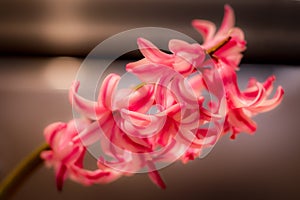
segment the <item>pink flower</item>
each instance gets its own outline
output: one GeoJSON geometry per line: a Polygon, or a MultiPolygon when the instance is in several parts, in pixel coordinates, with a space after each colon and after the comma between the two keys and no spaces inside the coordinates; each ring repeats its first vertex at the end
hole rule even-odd
{"type": "Polygon", "coordinates": [[[244,91],[240,91],[237,84],[236,75],[232,73],[225,79],[224,77],[224,83],[225,83],[228,111],[224,129],[224,133],[231,131],[232,133],[231,139],[235,139],[236,134],[243,132],[248,133],[252,133],[256,131],[256,123],[250,118],[258,114],[272,110],[280,104],[283,98],[284,91],[281,86],[278,87],[273,97],[270,97],[273,89],[273,83],[275,80],[275,76],[271,76],[263,83],[258,82],[256,79],[252,78],[249,82],[247,87],[244,91]]]}
{"type": "Polygon", "coordinates": [[[54,167],[56,175],[56,183],[58,190],[62,190],[63,183],[66,178],[69,178],[84,185],[90,185],[96,183],[107,183],[112,181],[118,178],[121,174],[107,168],[103,170],[101,169],[96,170],[92,171],[83,168],[83,160],[86,152],[86,148],[85,148],[80,141],[74,141],[74,139],[78,134],[77,130],[81,131],[90,124],[85,120],[73,120],[68,123],[63,123],[59,122],[51,124],[45,128],[44,134],[47,142],[50,146],[52,150],[42,151],[41,156],[45,161],[47,166],[50,166],[54,167]]]}
{"type": "Polygon", "coordinates": [[[238,65],[242,57],[241,52],[245,50],[246,41],[244,39],[244,33],[240,28],[234,27],[235,21],[234,13],[232,9],[229,5],[225,5],[225,12],[223,20],[220,28],[216,33],[216,28],[215,24],[209,21],[205,20],[193,20],[192,24],[197,31],[202,35],[204,43],[201,46],[206,50],[211,50],[224,40],[229,37],[231,37],[230,41],[225,44],[222,48],[221,48],[212,54],[220,60],[229,67],[233,67],[235,70],[238,69],[238,65]]]}
{"type": "Polygon", "coordinates": [[[168,66],[181,74],[185,76],[191,74],[197,67],[201,65],[204,60],[205,56],[205,52],[200,45],[196,43],[194,44],[190,44],[184,41],[180,40],[170,40],[169,44],[169,48],[172,54],[168,54],[161,51],[153,44],[149,41],[143,38],[138,38],[137,42],[139,49],[145,58],[139,61],[127,64],[126,69],[127,71],[141,65],[152,63],[168,66]]]}

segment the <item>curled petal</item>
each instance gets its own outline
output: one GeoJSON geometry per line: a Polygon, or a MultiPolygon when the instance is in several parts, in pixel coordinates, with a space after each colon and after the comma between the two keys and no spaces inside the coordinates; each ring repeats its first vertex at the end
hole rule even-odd
{"type": "Polygon", "coordinates": [[[148,83],[155,83],[161,85],[165,87],[169,84],[171,79],[175,76],[181,76],[179,73],[166,66],[161,64],[157,64],[151,63],[152,64],[147,64],[131,69],[130,72],[131,72],[141,79],[141,81],[148,83]]]}
{"type": "Polygon", "coordinates": [[[160,115],[162,116],[156,115],[150,115],[138,113],[122,109],[121,112],[122,117],[124,120],[122,124],[122,129],[128,134],[133,136],[142,138],[145,137],[150,137],[160,131],[164,125],[164,124],[166,120],[166,115],[160,115]]]}
{"type": "Polygon", "coordinates": [[[183,103],[185,103],[187,108],[192,108],[196,109],[199,108],[198,99],[198,97],[194,94],[192,89],[188,82],[184,79],[174,78],[174,79],[172,82],[171,90],[173,91],[175,95],[174,95],[177,101],[183,103]]]}
{"type": "Polygon", "coordinates": [[[116,171],[118,171],[126,175],[130,175],[135,172],[136,172],[142,168],[145,167],[146,163],[145,159],[142,158],[142,156],[139,156],[128,151],[124,150],[123,152],[119,154],[120,158],[111,160],[109,161],[105,159],[103,158],[105,157],[100,157],[98,161],[98,167],[101,169],[106,169],[108,168],[113,169],[116,171]]]}
{"type": "Polygon", "coordinates": [[[244,32],[242,31],[243,30],[237,27],[233,27],[230,31],[230,35],[232,38],[232,40],[237,42],[237,44],[240,48],[244,48],[245,50],[245,46],[246,44],[244,32]]]}
{"type": "Polygon", "coordinates": [[[277,89],[275,94],[273,98],[271,99],[266,100],[262,102],[262,103],[255,108],[255,111],[258,112],[266,112],[271,110],[278,106],[281,102],[283,98],[284,92],[283,88],[280,85],[277,89]]]}
{"type": "Polygon", "coordinates": [[[47,126],[44,131],[44,135],[47,142],[50,146],[54,145],[54,140],[56,136],[60,131],[64,130],[67,126],[65,123],[59,122],[55,122],[57,123],[53,123],[47,126]]]}
{"type": "Polygon", "coordinates": [[[205,20],[193,20],[192,23],[193,27],[202,35],[204,43],[211,40],[215,34],[216,28],[215,24],[209,21],[205,20]]]}
{"type": "Polygon", "coordinates": [[[246,115],[242,108],[237,108],[239,109],[232,109],[228,115],[228,119],[232,126],[234,127],[240,132],[252,133],[256,131],[256,124],[250,117],[246,115]]]}
{"type": "Polygon", "coordinates": [[[143,38],[138,38],[137,42],[140,50],[144,56],[146,58],[150,61],[156,63],[164,63],[170,59],[172,58],[172,56],[161,51],[153,44],[149,41],[143,38]]]}
{"type": "Polygon", "coordinates": [[[247,98],[241,94],[237,95],[236,93],[232,92],[233,93],[228,92],[229,100],[230,103],[232,108],[238,108],[253,107],[259,104],[264,101],[266,96],[265,91],[263,85],[257,82],[255,84],[256,87],[255,92],[255,96],[250,97],[252,98],[247,98]]]}
{"type": "Polygon", "coordinates": [[[75,166],[71,168],[71,179],[78,182],[88,186],[97,183],[109,183],[115,180],[121,176],[123,174],[119,173],[107,171],[104,171],[100,169],[94,170],[94,171],[82,169],[82,168],[75,166]]]}
{"type": "Polygon", "coordinates": [[[105,112],[105,108],[101,105],[100,105],[96,102],[88,100],[78,95],[79,83],[80,82],[74,82],[69,92],[69,97],[70,101],[75,109],[85,116],[93,120],[96,120],[101,117],[101,114],[105,112]]]}
{"type": "Polygon", "coordinates": [[[205,53],[201,46],[200,45],[196,43],[194,44],[190,44],[184,41],[180,40],[172,39],[174,40],[170,40],[169,45],[169,49],[174,53],[175,59],[173,64],[172,65],[175,71],[176,71],[183,75],[188,75],[192,73],[194,69],[201,65],[205,58],[205,53]]]}
{"type": "Polygon", "coordinates": [[[149,64],[151,63],[148,59],[144,58],[138,61],[134,62],[133,62],[126,64],[126,71],[131,71],[132,69],[141,65],[149,64]]]}
{"type": "Polygon", "coordinates": [[[270,95],[271,91],[272,93],[273,87],[273,83],[276,79],[276,78],[274,75],[267,78],[267,79],[263,84],[264,87],[266,91],[267,95],[270,95]]]}
{"type": "Polygon", "coordinates": [[[120,78],[120,76],[115,74],[109,74],[104,80],[100,89],[99,95],[98,98],[98,103],[99,101],[100,105],[104,105],[102,106],[107,109],[111,109],[112,105],[112,97],[119,82],[120,78]]]}
{"type": "Polygon", "coordinates": [[[171,91],[165,86],[158,84],[156,84],[155,87],[155,101],[157,105],[159,105],[158,109],[161,111],[173,105],[175,102],[174,96],[173,96],[171,91]]]}
{"type": "Polygon", "coordinates": [[[233,26],[234,26],[235,22],[235,18],[233,9],[227,4],[224,6],[224,12],[225,10],[223,20],[220,28],[216,34],[216,37],[228,34],[228,33],[233,26]]]}
{"type": "MultiPolygon", "coordinates": [[[[117,147],[126,150],[133,152],[148,152],[152,150],[152,145],[150,141],[146,138],[143,138],[135,137],[125,133],[124,131],[120,129],[119,124],[114,122],[113,125],[110,125],[104,124],[100,126],[103,127],[104,134],[105,134],[108,139],[117,147]],[[104,130],[108,130],[106,131],[104,131],[104,130]],[[107,128],[104,127],[106,126],[107,128]]],[[[119,119],[112,119],[113,121],[117,120],[121,120],[119,119]]]]}
{"type": "Polygon", "coordinates": [[[129,104],[128,106],[129,110],[143,113],[147,112],[154,102],[154,89],[153,85],[145,85],[132,92],[129,97],[129,104]]]}
{"type": "Polygon", "coordinates": [[[101,131],[98,121],[96,121],[94,122],[81,132],[75,137],[73,139],[74,142],[81,142],[86,146],[88,146],[94,143],[99,140],[101,135],[100,131],[101,131]]]}

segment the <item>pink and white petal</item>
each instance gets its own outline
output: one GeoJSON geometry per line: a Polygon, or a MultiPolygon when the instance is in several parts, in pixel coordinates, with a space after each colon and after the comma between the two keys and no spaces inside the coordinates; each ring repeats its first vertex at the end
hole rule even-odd
{"type": "Polygon", "coordinates": [[[248,116],[242,111],[244,110],[240,108],[238,109],[232,109],[228,115],[228,120],[232,127],[237,128],[239,131],[240,132],[252,133],[255,132],[256,128],[256,123],[252,120],[250,116],[248,116]]]}
{"type": "Polygon", "coordinates": [[[67,125],[66,123],[58,122],[54,123],[53,123],[47,126],[44,131],[44,135],[47,142],[51,147],[54,143],[54,140],[57,134],[63,130],[66,129],[67,125]]]}
{"type": "Polygon", "coordinates": [[[204,147],[208,147],[214,145],[218,141],[220,130],[217,128],[207,128],[209,129],[203,128],[199,128],[197,131],[196,136],[198,140],[194,143],[200,142],[204,147]]]}
{"type": "MultiPolygon", "coordinates": [[[[184,129],[180,131],[179,130],[178,134],[181,138],[181,142],[187,146],[187,147],[201,150],[202,149],[206,147],[209,147],[215,144],[217,140],[218,136],[217,134],[210,134],[200,139],[198,139],[198,130],[195,134],[191,131],[186,129],[185,131],[184,129]]],[[[207,130],[209,131],[216,132],[212,130],[211,130],[207,130]]]]}
{"type": "Polygon", "coordinates": [[[194,93],[192,88],[189,84],[189,83],[186,79],[178,78],[177,77],[173,79],[171,87],[171,90],[174,94],[176,101],[182,103],[180,104],[184,104],[186,107],[187,108],[191,108],[195,109],[199,108],[198,99],[197,95],[194,93]]]}
{"type": "Polygon", "coordinates": [[[198,97],[200,97],[201,93],[205,87],[204,81],[202,75],[203,74],[197,73],[196,74],[192,74],[189,78],[188,76],[188,84],[192,89],[194,94],[198,97]]]}
{"type": "Polygon", "coordinates": [[[233,27],[230,31],[230,35],[232,38],[232,39],[237,41],[241,47],[245,47],[246,48],[245,46],[246,44],[244,32],[239,28],[237,27],[233,27]]]}
{"type": "Polygon", "coordinates": [[[172,39],[169,43],[169,49],[177,56],[188,61],[192,64],[193,64],[192,61],[199,59],[203,61],[205,57],[205,52],[203,48],[197,43],[195,43],[191,44],[181,40],[176,39],[172,39]]]}
{"type": "Polygon", "coordinates": [[[143,138],[149,138],[160,131],[164,125],[167,116],[165,115],[152,115],[142,114],[126,110],[122,109],[124,110],[121,110],[121,115],[124,120],[121,124],[122,130],[129,135],[136,137],[143,138]]]}
{"type": "Polygon", "coordinates": [[[108,183],[115,180],[120,177],[120,175],[116,173],[113,173],[108,171],[104,171],[100,169],[95,170],[93,171],[84,169],[80,167],[74,166],[73,165],[70,169],[70,178],[73,180],[85,185],[90,185],[98,183],[108,183]]]}
{"type": "Polygon", "coordinates": [[[221,26],[215,36],[217,39],[217,37],[221,37],[225,35],[228,35],[231,28],[233,28],[233,27],[235,23],[235,18],[233,9],[227,4],[224,7],[224,15],[223,20],[221,26]]]}
{"type": "Polygon", "coordinates": [[[145,113],[150,109],[154,102],[154,96],[155,90],[153,85],[151,84],[145,84],[140,87],[131,89],[132,88],[121,89],[117,90],[114,97],[112,110],[119,110],[124,108],[133,111],[142,112],[140,113],[145,113]]]}
{"type": "Polygon", "coordinates": [[[117,175],[120,174],[127,175],[131,175],[131,174],[136,172],[145,166],[145,161],[140,157],[136,156],[134,157],[135,154],[133,154],[130,152],[126,150],[123,151],[122,159],[110,160],[105,160],[102,156],[98,161],[98,167],[101,169],[108,170],[117,175]]]}
{"type": "Polygon", "coordinates": [[[277,89],[275,94],[273,98],[271,99],[266,100],[260,104],[260,105],[255,108],[255,111],[258,112],[266,112],[271,110],[278,106],[281,102],[283,98],[284,92],[283,88],[280,85],[277,89]]]}
{"type": "Polygon", "coordinates": [[[199,109],[197,110],[190,110],[187,116],[188,117],[185,117],[181,120],[180,125],[181,128],[192,130],[198,128],[200,124],[199,123],[200,114],[199,109]]]}
{"type": "Polygon", "coordinates": [[[141,113],[127,110],[128,109],[121,109],[121,111],[120,111],[122,119],[123,119],[130,122],[135,126],[139,127],[140,126],[145,127],[149,125],[152,121],[153,120],[151,115],[141,113]]]}
{"type": "Polygon", "coordinates": [[[75,162],[78,157],[79,156],[82,149],[81,147],[77,146],[76,146],[72,148],[67,148],[67,147],[61,150],[63,151],[60,152],[63,156],[61,160],[62,163],[71,163],[75,162]]]}
{"type": "Polygon", "coordinates": [[[225,59],[221,59],[224,61],[226,58],[227,65],[232,67],[234,70],[238,71],[240,69],[239,66],[238,66],[243,56],[241,53],[235,53],[230,55],[228,55],[225,59]]]}
{"type": "Polygon", "coordinates": [[[115,92],[115,90],[120,80],[120,76],[116,74],[109,74],[104,80],[100,89],[100,91],[98,97],[98,101],[100,105],[104,105],[102,106],[107,109],[111,109],[112,105],[112,98],[115,92]]]}
{"type": "MultiPolygon", "coordinates": [[[[96,142],[100,139],[100,135],[101,136],[103,131],[100,126],[99,121],[95,121],[86,128],[79,133],[78,136],[74,137],[73,142],[81,142],[84,146],[88,146],[95,143],[96,142]]],[[[108,122],[107,122],[108,124],[110,123],[108,122]]]]}
{"type": "Polygon", "coordinates": [[[132,69],[141,65],[149,64],[151,63],[148,59],[144,58],[138,61],[134,62],[133,62],[126,64],[126,71],[130,71],[132,69]]]}
{"type": "Polygon", "coordinates": [[[267,95],[270,95],[273,89],[273,84],[276,79],[277,78],[273,75],[267,78],[267,79],[263,84],[266,91],[267,95]]]}
{"type": "Polygon", "coordinates": [[[137,42],[138,44],[139,49],[144,56],[146,58],[150,61],[156,63],[164,63],[168,60],[172,58],[172,55],[167,54],[161,51],[153,44],[149,41],[143,38],[138,38],[137,42]]]}
{"type": "Polygon", "coordinates": [[[164,86],[160,84],[155,84],[155,102],[159,111],[162,111],[171,106],[175,104],[175,100],[173,94],[167,86],[164,86]]]}
{"type": "Polygon", "coordinates": [[[195,69],[197,65],[192,61],[190,61],[187,59],[179,57],[176,57],[176,60],[172,66],[174,70],[185,76],[186,76],[192,73],[194,69],[195,69]]]}
{"type": "Polygon", "coordinates": [[[215,24],[209,21],[203,20],[193,20],[192,22],[192,26],[202,35],[204,44],[205,44],[212,39],[215,33],[216,29],[216,28],[215,24]]]}
{"type": "Polygon", "coordinates": [[[238,95],[233,92],[231,93],[228,92],[227,97],[228,95],[228,101],[230,108],[249,108],[259,104],[263,101],[266,95],[265,96],[265,91],[261,83],[256,82],[255,85],[257,87],[252,86],[252,91],[251,93],[247,92],[245,96],[244,93],[240,95],[238,93],[238,95]]]}
{"type": "Polygon", "coordinates": [[[88,100],[78,95],[79,83],[80,82],[74,82],[69,92],[69,98],[72,105],[75,109],[86,117],[87,117],[93,120],[96,120],[101,117],[101,112],[102,114],[105,110],[105,109],[101,104],[100,106],[97,102],[88,100]]]}
{"type": "Polygon", "coordinates": [[[251,107],[258,106],[264,101],[266,97],[266,93],[264,88],[263,85],[257,82],[256,84],[257,90],[258,91],[256,96],[255,99],[251,100],[253,101],[247,104],[249,105],[246,106],[251,107]]]}
{"type": "Polygon", "coordinates": [[[177,121],[181,121],[181,112],[184,108],[185,110],[185,105],[184,105],[180,103],[175,103],[177,104],[174,104],[168,108],[163,111],[156,114],[158,116],[162,116],[167,115],[173,119],[173,120],[177,121]]]}
{"type": "Polygon", "coordinates": [[[182,40],[175,39],[171,39],[169,42],[169,49],[172,53],[176,54],[182,51],[189,51],[191,48],[191,44],[188,43],[182,40]]]}
{"type": "MultiPolygon", "coordinates": [[[[152,147],[152,145],[147,138],[138,138],[128,135],[120,129],[120,127],[115,123],[111,126],[111,131],[109,132],[106,131],[104,132],[107,138],[109,138],[112,143],[113,144],[120,148],[125,150],[125,149],[132,152],[147,152],[151,151],[152,147]]],[[[106,125],[105,123],[104,126],[106,125]]]]}
{"type": "Polygon", "coordinates": [[[132,92],[129,97],[129,102],[128,108],[129,110],[144,113],[146,113],[154,103],[154,95],[155,89],[154,91],[154,87],[151,83],[151,85],[145,85],[132,92]]]}
{"type": "Polygon", "coordinates": [[[152,64],[147,64],[136,67],[130,70],[130,72],[131,72],[137,76],[142,81],[146,83],[156,83],[162,85],[166,87],[172,78],[177,75],[177,76],[181,76],[180,74],[169,67],[165,65],[150,63],[152,64]]]}

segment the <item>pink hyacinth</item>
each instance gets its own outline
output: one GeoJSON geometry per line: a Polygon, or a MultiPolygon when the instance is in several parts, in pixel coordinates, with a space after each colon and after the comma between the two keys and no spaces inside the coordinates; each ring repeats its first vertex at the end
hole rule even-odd
{"type": "Polygon", "coordinates": [[[271,97],[275,77],[271,76],[263,84],[252,78],[244,92],[238,87],[236,71],[242,57],[242,52],[246,49],[243,31],[234,26],[234,13],[230,6],[226,5],[224,17],[221,27],[216,33],[216,26],[211,22],[203,20],[195,20],[191,23],[203,37],[204,44],[190,44],[181,40],[170,40],[169,45],[170,54],[162,51],[151,42],[143,38],[137,40],[138,47],[145,58],[126,65],[126,70],[136,76],[141,83],[131,88],[119,88],[121,77],[116,74],[109,74],[103,81],[96,101],[86,99],[78,94],[80,83],[75,81],[70,90],[69,95],[73,108],[81,114],[85,119],[78,119],[67,123],[56,123],[48,126],[45,130],[46,139],[52,149],[42,153],[42,158],[46,160],[47,164],[55,168],[58,188],[61,189],[63,181],[68,177],[78,182],[88,185],[96,183],[106,183],[114,180],[123,175],[129,175],[146,170],[151,180],[161,188],[166,187],[158,171],[162,163],[172,163],[178,160],[186,163],[201,156],[204,149],[212,148],[223,134],[231,133],[233,139],[239,132],[252,133],[256,130],[256,123],[251,119],[254,115],[271,110],[281,103],[283,96],[283,88],[277,87],[275,96],[271,97]],[[90,146],[97,147],[99,152],[96,156],[98,169],[94,171],[84,169],[82,164],[85,153],[90,146]],[[210,93],[211,99],[203,94],[210,93]]]}

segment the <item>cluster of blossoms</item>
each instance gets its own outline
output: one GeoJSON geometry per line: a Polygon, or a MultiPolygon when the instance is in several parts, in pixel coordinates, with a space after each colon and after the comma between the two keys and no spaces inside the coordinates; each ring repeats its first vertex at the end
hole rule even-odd
{"type": "Polygon", "coordinates": [[[181,40],[170,40],[169,45],[170,54],[163,52],[148,40],[139,37],[137,42],[144,59],[126,65],[126,70],[140,79],[142,83],[132,88],[118,89],[121,77],[116,74],[111,74],[106,77],[100,89],[97,101],[90,101],[78,95],[79,83],[75,81],[70,90],[70,100],[73,106],[85,118],[72,120],[68,123],[55,123],[48,126],[45,130],[46,141],[52,149],[42,152],[41,157],[45,160],[47,165],[55,167],[57,185],[60,190],[65,179],[69,178],[85,185],[110,182],[124,175],[130,175],[144,170],[148,172],[149,178],[162,189],[165,185],[157,170],[163,165],[179,160],[185,163],[201,156],[203,150],[213,147],[221,136],[228,133],[233,137],[242,132],[252,134],[256,129],[256,123],[250,118],[259,113],[271,110],[281,102],[283,95],[283,89],[278,87],[273,97],[270,97],[273,89],[274,75],[261,84],[254,78],[250,80],[246,89],[242,91],[238,88],[236,72],[246,44],[242,30],[234,26],[234,14],[232,9],[226,4],[224,18],[220,28],[216,33],[216,26],[211,22],[203,20],[193,20],[192,25],[203,36],[204,44],[190,44],[181,40]],[[97,159],[97,170],[89,170],[84,167],[83,160],[89,146],[97,146],[101,151],[97,159]],[[209,98],[204,94],[210,94],[209,98]]]}

